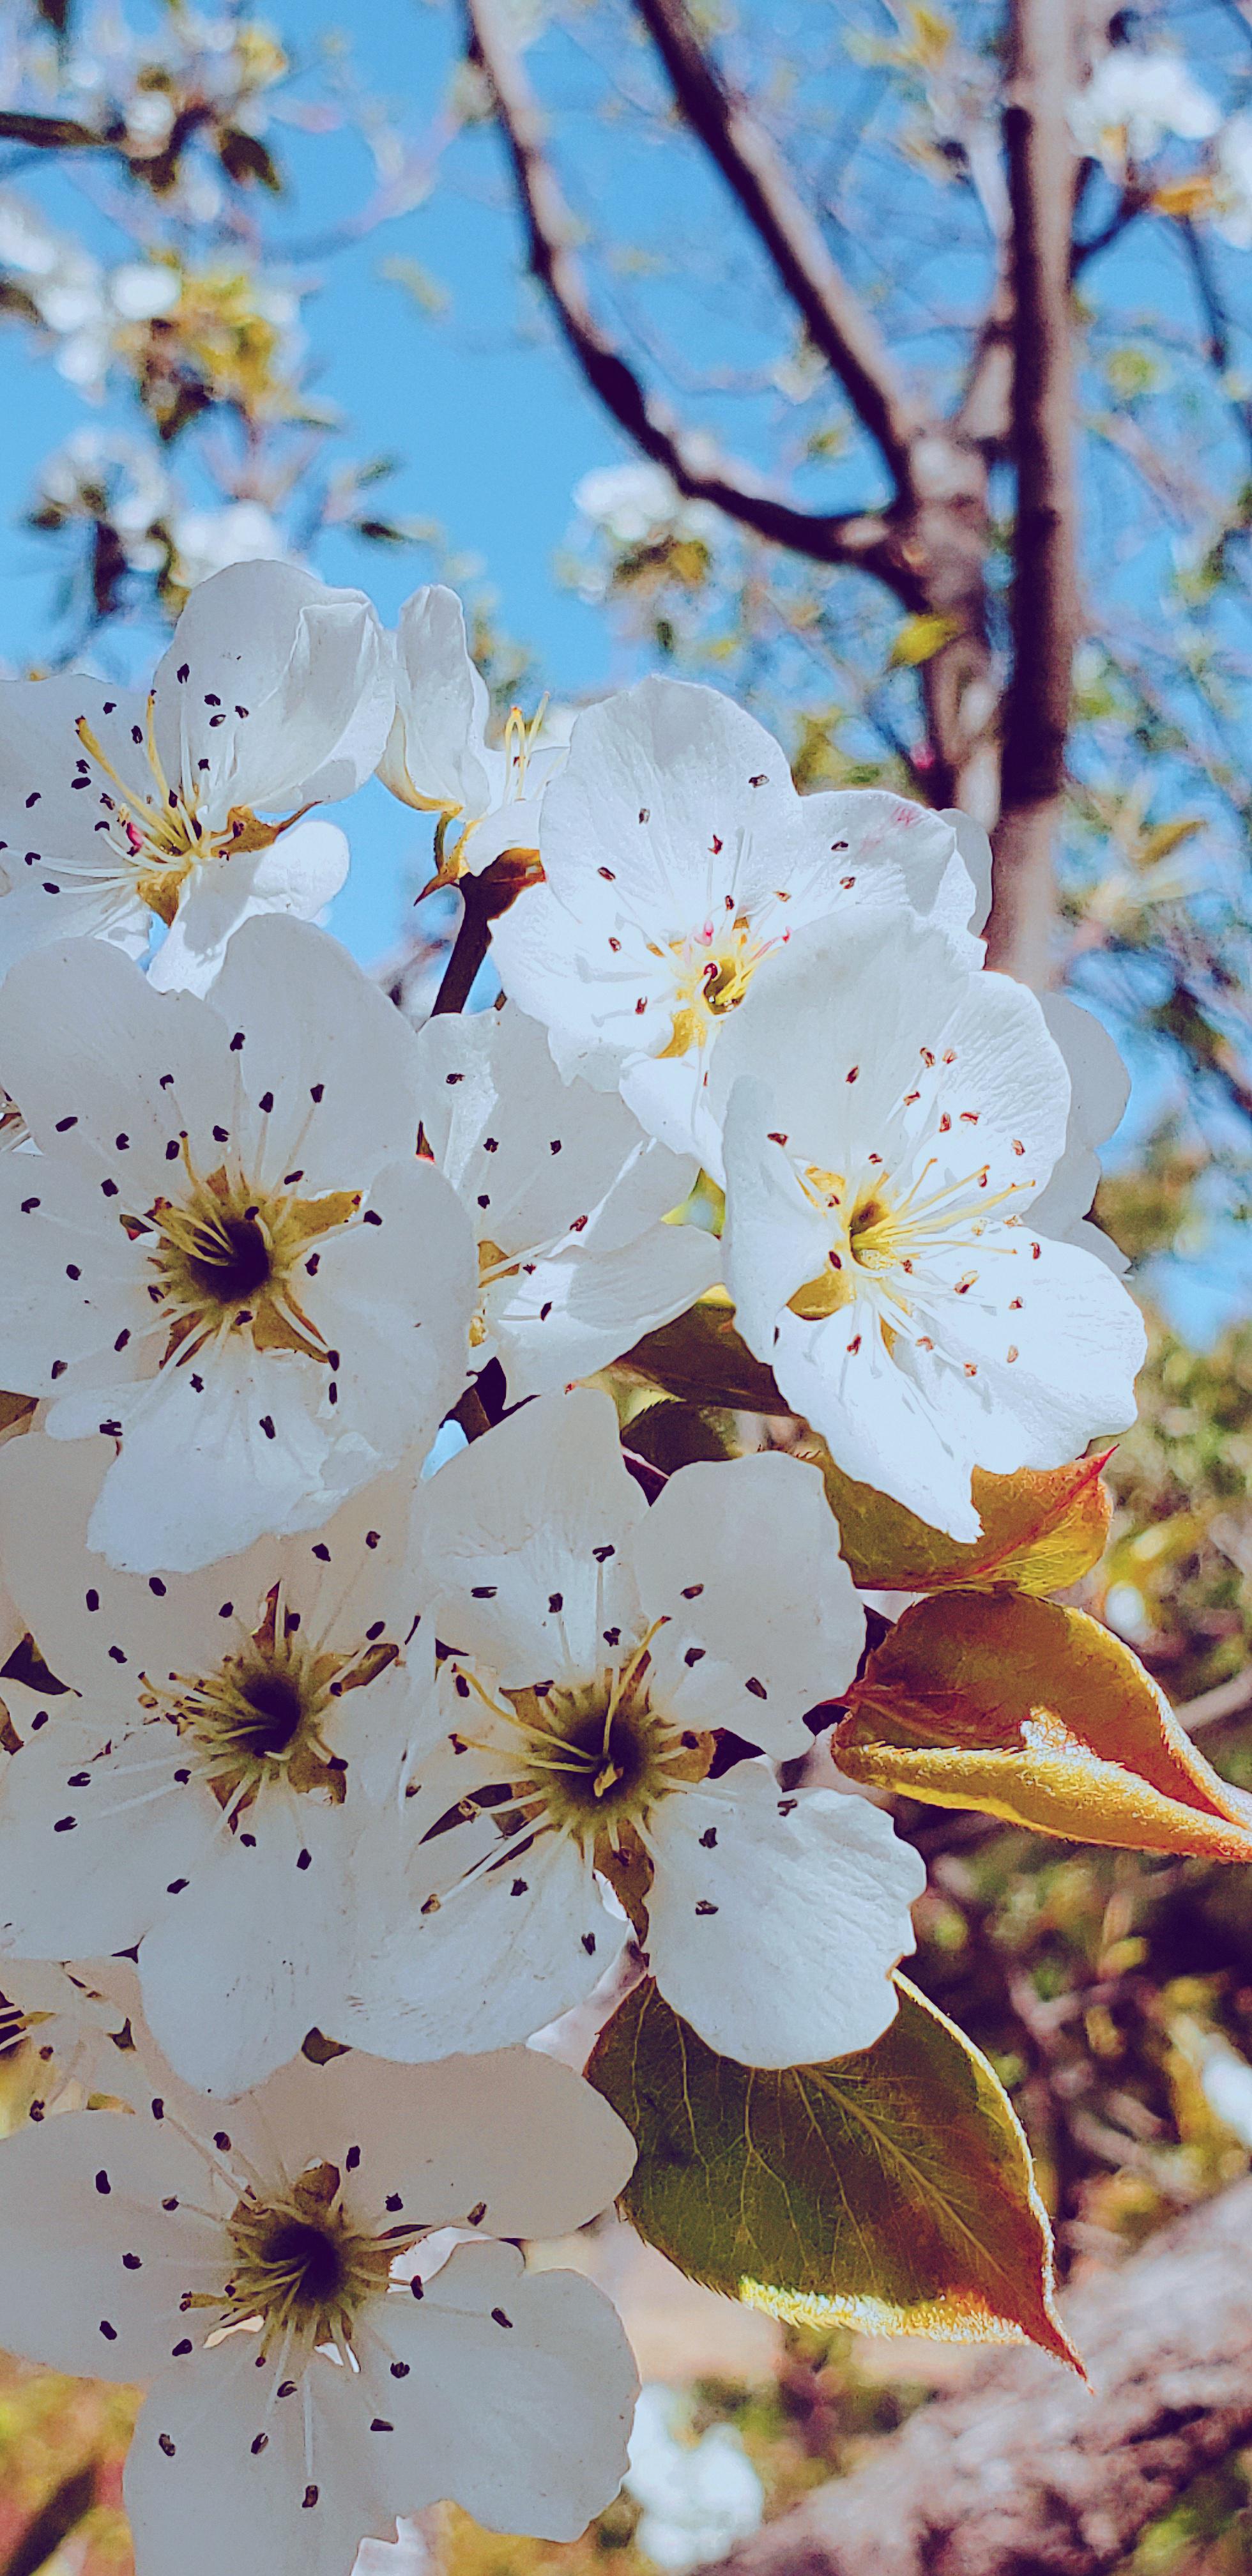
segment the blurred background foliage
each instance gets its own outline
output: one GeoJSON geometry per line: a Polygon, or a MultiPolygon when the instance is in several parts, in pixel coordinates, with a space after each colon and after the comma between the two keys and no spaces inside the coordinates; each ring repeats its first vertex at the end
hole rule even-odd
{"type": "MultiPolygon", "coordinates": [[[[354,43],[282,0],[263,18],[231,0],[0,0],[0,346],[37,356],[82,404],[82,417],[0,506],[48,562],[36,614],[29,584],[3,623],[10,668],[142,669],[197,579],[241,557],[284,554],[397,599],[432,572],[468,581],[473,639],[500,715],[663,668],[732,688],[783,735],[801,787],[886,784],[923,799],[940,783],[939,679],[960,633],[866,568],[775,544],[600,426],[534,603],[505,601],[423,499],[425,440],[441,387],[495,369],[474,433],[514,514],[542,492],[544,424],[586,397],[530,282],[482,54],[450,6],[388,0],[379,20],[386,83],[360,70],[354,43]],[[369,248],[371,354],[341,401],[317,319],[328,278],[369,248]],[[446,197],[473,244],[461,275],[430,265],[420,216],[446,197]],[[375,443],[380,384],[399,369],[411,390],[407,454],[375,443]],[[496,399],[512,365],[530,419],[496,399]]],[[[1172,0],[1115,8],[1081,5],[1070,121],[1079,158],[1073,248],[1082,625],[1057,859],[1056,976],[1119,1036],[1135,1079],[1096,1211],[1131,1259],[1152,1330],[1139,1419],[1108,1469],[1117,1505],[1106,1559],[1077,1596],[1136,1647],[1228,1777],[1252,1789],[1252,1347],[1246,1242],[1252,1179],[1249,842],[1252,816],[1252,9],[1247,0],[1172,0]]],[[[930,1863],[915,1978],[990,2055],[1029,2130],[1065,2271],[1105,2260],[1247,2167],[1252,2150],[1252,1877],[1198,1863],[1091,1850],[920,1807],[901,1816],[930,1863]]],[[[813,517],[882,510],[890,495],[873,441],[722,196],[627,0],[501,0],[502,40],[536,93],[594,310],[673,422],[695,486],[718,470],[813,517]]],[[[993,372],[1006,214],[1001,138],[1007,11],[994,0],[700,1],[697,28],[756,107],[897,364],[945,419],[993,372]]],[[[132,2411],[127,2395],[5,2365],[0,2376],[0,2572],[100,2576],[129,2563],[119,2476],[132,2411]]],[[[851,2337],[779,2331],[767,2368],[691,2377],[679,2452],[726,2426],[776,2511],[892,2428],[931,2383],[865,2366],[851,2337]]],[[[448,914],[405,915],[423,866],[406,818],[376,801],[348,819],[376,894],[341,926],[410,1012],[427,1008],[448,939],[448,914]]],[[[1133,2576],[1252,2569],[1252,2460],[1234,2459],[1139,2541],[1133,2576]]],[[[460,2576],[650,2568],[629,2494],[571,2551],[493,2538],[450,2516],[442,2551],[460,2576]]],[[[1004,682],[1015,536],[1009,430],[980,430],[984,639],[993,698],[1004,682]]],[[[665,1405],[631,1433],[658,1465],[719,1451],[729,1427],[665,1405]]],[[[16,2123],[30,2100],[29,2043],[0,2056],[0,2117],[16,2123]]]]}

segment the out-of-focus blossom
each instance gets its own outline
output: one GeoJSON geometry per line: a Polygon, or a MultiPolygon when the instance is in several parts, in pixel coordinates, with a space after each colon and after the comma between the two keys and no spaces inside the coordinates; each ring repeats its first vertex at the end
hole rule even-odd
{"type": "Polygon", "coordinates": [[[685,500],[667,473],[658,465],[646,460],[593,470],[581,478],[573,493],[574,506],[582,516],[618,546],[633,547],[683,536],[710,539],[716,532],[719,516],[710,504],[685,500]]]}
{"type": "Polygon", "coordinates": [[[1218,141],[1213,185],[1214,193],[1213,229],[1235,249],[1252,249],[1252,113],[1243,112],[1230,117],[1223,127],[1218,141]]]}
{"type": "Polygon", "coordinates": [[[762,2523],[765,2491],[734,2427],[725,2423],[712,2426],[697,2440],[690,2437],[691,2399],[667,2386],[650,2382],[640,2392],[630,2444],[630,2463],[624,2483],[628,2494],[644,2509],[635,2537],[637,2547],[669,2576],[676,2576],[701,2563],[719,2560],[737,2541],[749,2537],[762,2523]]]}
{"type": "Polygon", "coordinates": [[[174,552],[172,576],[178,589],[188,591],[214,574],[236,564],[262,560],[290,560],[289,552],[282,527],[261,503],[253,500],[239,500],[214,510],[181,509],[174,514],[170,528],[174,552]]]}
{"type": "Polygon", "coordinates": [[[1170,135],[1190,142],[1211,140],[1221,126],[1221,111],[1178,54],[1164,49],[1147,52],[1119,44],[1108,51],[1085,86],[1070,100],[1070,129],[1080,154],[1100,161],[1108,175],[1120,180],[1130,168],[1152,160],[1170,135]]]}

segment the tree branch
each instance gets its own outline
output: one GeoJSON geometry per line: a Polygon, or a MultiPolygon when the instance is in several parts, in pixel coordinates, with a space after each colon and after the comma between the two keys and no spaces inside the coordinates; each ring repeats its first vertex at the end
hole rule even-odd
{"type": "Polygon", "coordinates": [[[1066,114],[1070,71],[1069,0],[1011,0],[1012,62],[1005,116],[1012,224],[1013,336],[1012,446],[1017,472],[1012,671],[1003,708],[1000,819],[995,836],[996,892],[987,932],[989,963],[1038,985],[1047,983],[1054,896],[1053,845],[1063,785],[1077,619],[1072,434],[1073,405],[1069,287],[1073,159],[1066,114]]]}
{"type": "Polygon", "coordinates": [[[1144,2530],[1202,2473],[1247,2441],[1252,2430],[1252,2184],[1249,2178],[1164,2230],[1135,2258],[1066,2294],[1064,2320],[1090,2372],[1091,2390],[1033,2349],[973,2356],[957,2390],[933,2400],[853,2471],[766,2527],[724,2562],[725,2576],[1009,2576],[1111,2576],[1144,2530]]]}
{"type": "Polygon", "coordinates": [[[927,421],[901,384],[875,324],[833,260],[812,211],[804,202],[770,136],[746,101],[732,92],[703,47],[684,0],[634,0],[663,60],[684,120],[715,161],[805,325],[809,338],[839,379],[860,421],[879,446],[901,498],[913,496],[913,446],[927,421]]]}
{"type": "Polygon", "coordinates": [[[529,264],[584,379],[626,435],[666,471],[685,497],[709,502],[755,534],[818,562],[877,573],[911,612],[926,605],[920,583],[898,546],[896,530],[885,513],[806,513],[760,488],[749,467],[707,457],[707,442],[693,440],[646,387],[594,315],[573,243],[577,230],[547,153],[542,115],[499,0],[465,0],[472,55],[490,80],[527,230],[529,264]]]}

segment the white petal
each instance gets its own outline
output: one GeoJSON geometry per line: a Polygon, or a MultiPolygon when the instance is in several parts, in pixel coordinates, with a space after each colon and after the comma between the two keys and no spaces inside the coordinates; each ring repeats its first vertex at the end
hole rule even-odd
{"type": "Polygon", "coordinates": [[[169,1180],[168,1149],[196,1119],[192,1143],[212,1146],[211,1125],[232,1118],[233,1070],[216,1018],[190,995],[158,996],[137,966],[108,946],[93,940],[70,940],[44,949],[12,969],[0,993],[0,1065],[15,1069],[21,1080],[23,1113],[40,1149],[58,1164],[72,1164],[90,1175],[97,1194],[104,1176],[114,1181],[107,1199],[119,1211],[144,1209],[169,1180]]]}
{"type": "MultiPolygon", "coordinates": [[[[1071,1081],[1071,1098],[1064,1153],[1047,1185],[1032,1204],[1032,1224],[1052,1237],[1081,1240],[1076,1231],[1090,1209],[1102,1174],[1098,1149],[1117,1128],[1129,1098],[1129,1074],[1114,1040],[1096,1017],[1062,994],[1044,995],[1042,1007],[1049,1031],[1064,1056],[1071,1081]]],[[[1090,1228],[1085,1248],[1098,1249],[1116,1271],[1126,1266],[1114,1247],[1090,1228]]]]}
{"type": "Polygon", "coordinates": [[[864,1620],[817,1469],[776,1452],[684,1467],[668,1483],[634,1534],[631,1555],[647,1624],[663,1614],[668,1623],[652,1642],[659,1689],[686,1726],[728,1727],[782,1759],[807,1748],[804,1712],[838,1693],[854,1674],[864,1640],[864,1620]]]}
{"type": "Polygon", "coordinates": [[[312,922],[342,886],[350,863],[347,837],[335,826],[318,818],[303,821],[266,851],[240,853],[194,871],[174,920],[148,972],[155,989],[205,992],[223,963],[226,942],[245,920],[271,911],[312,922]]]}
{"type": "MultiPolygon", "coordinates": [[[[607,1914],[591,1870],[572,1844],[543,1834],[531,1845],[465,1884],[448,1883],[438,1910],[422,1913],[417,1902],[384,1892],[372,1915],[373,1935],[361,1944],[335,2031],[356,2045],[410,2061],[449,2057],[460,2050],[491,2051],[525,2039],[586,1997],[621,1949],[629,1927],[607,1914]]],[[[413,1854],[410,1876],[424,1863],[429,1878],[463,1838],[453,1829],[442,1841],[413,1854]]]]}
{"type": "Polygon", "coordinates": [[[402,606],[395,643],[396,713],[379,772],[384,782],[403,802],[477,820],[496,802],[498,757],[494,763],[485,746],[485,726],[490,704],[486,687],[469,654],[463,608],[456,594],[441,585],[420,587],[402,606]]]}
{"type": "Polygon", "coordinates": [[[874,1308],[861,1301],[822,1323],[782,1313],[771,1358],[777,1383],[790,1404],[819,1431],[846,1474],[896,1498],[927,1523],[962,1541],[978,1538],[982,1525],[971,1500],[970,1473],[978,1459],[971,1452],[969,1407],[945,1400],[954,1387],[952,1368],[912,1349],[887,1351],[874,1308]]]}
{"type": "Polygon", "coordinates": [[[892,2021],[897,2003],[889,1972],[914,1944],[908,1908],[925,1887],[925,1870],[915,1851],[895,1837],[890,1818],[867,1801],[821,1790],[782,1796],[765,1764],[739,1764],[720,1781],[665,1800],[652,1825],[657,1870],[649,1900],[649,1950],[658,1986],[671,2006],[719,2053],[759,2066],[816,2063],[870,2045],[892,2021]]]}
{"type": "Polygon", "coordinates": [[[139,1964],[146,2015],[157,2041],[182,2079],[206,2094],[230,2097],[258,2084],[297,2053],[306,2034],[333,2008],[346,1932],[345,1870],[349,1838],[342,1812],[327,1811],[312,1795],[296,1799],[278,1788],[261,1795],[189,1870],[187,1883],[139,1945],[139,1964]]]}
{"type": "Polygon", "coordinates": [[[697,1227],[657,1225],[619,1250],[600,1255],[594,1240],[585,1250],[526,1266],[529,1274],[505,1280],[484,1298],[484,1313],[505,1372],[511,1400],[556,1391],[611,1364],[645,1334],[689,1309],[719,1278],[721,1263],[717,1242],[697,1227]]]}
{"type": "MultiPolygon", "coordinates": [[[[632,1157],[643,1156],[646,1141],[630,1112],[615,1094],[596,1093],[580,1082],[566,1083],[556,1069],[541,1026],[508,1006],[504,1011],[432,1018],[417,1039],[422,1070],[421,1117],[432,1153],[470,1209],[480,1238],[490,1238],[506,1253],[529,1254],[563,1238],[577,1219],[584,1228],[632,1157]]],[[[657,1216],[685,1195],[680,1171],[672,1197],[663,1198],[657,1216]]]]}
{"type": "Polygon", "coordinates": [[[179,2312],[179,2295],[196,2282],[197,2265],[219,2233],[193,2214],[204,2194],[204,2165],[194,2151],[167,2130],[158,2134],[123,2112],[95,2111],[59,2115],[0,2142],[0,2333],[7,2349],[61,2371],[122,2380],[142,2379],[162,2367],[186,2329],[179,2312]],[[190,2205],[163,2210],[163,2198],[190,2205]]]}
{"type": "Polygon", "coordinates": [[[418,1119],[415,1036],[385,995],[338,943],[309,923],[264,916],[247,922],[232,938],[209,997],[216,1020],[227,1025],[232,1062],[238,1070],[240,1095],[234,1106],[234,1142],[252,1176],[278,1186],[289,1169],[298,1165],[305,1194],[366,1186],[386,1160],[415,1153],[418,1119]]]}
{"type": "Polygon", "coordinates": [[[447,2057],[437,2065],[397,2065],[353,2051],[318,2067],[301,2057],[232,2109],[229,2129],[236,2148],[269,2165],[276,2156],[292,2174],[311,2161],[328,2158],[346,2176],[353,2209],[379,2212],[391,2204],[390,2220],[434,2227],[471,2224],[491,2235],[532,2238],[566,2234],[599,2214],[623,2187],[635,2159],[633,2138],[597,2092],[579,2076],[536,2051],[518,2047],[497,2054],[447,2057]]]}
{"type": "Polygon", "coordinates": [[[615,1410],[608,1396],[581,1389],[524,1407],[448,1463],[423,1490],[422,1562],[432,1621],[445,1644],[485,1657],[505,1688],[584,1674],[595,1665],[604,1567],[610,1564],[647,1508],[621,1459],[615,1410]]]}
{"type": "Polygon", "coordinates": [[[236,2576],[336,2576],[350,2569],[362,2536],[392,2537],[404,2497],[391,2440],[373,2436],[357,2374],[318,2356],[287,2398],[276,2398],[277,2369],[256,2370],[252,2337],[239,2336],[162,2374],[142,2409],[126,2464],[123,2494],[134,2537],[136,2576],[221,2576],[226,2567],[236,2576]]]}
{"type": "Polygon", "coordinates": [[[295,567],[272,561],[235,564],[195,586],[154,679],[156,740],[167,777],[191,781],[203,759],[226,804],[272,811],[352,794],[373,771],[385,743],[393,706],[391,669],[377,618],[364,593],[331,589],[295,567]]]}
{"type": "Polygon", "coordinates": [[[123,1737],[110,1745],[109,1714],[77,1715],[78,1702],[52,1704],[46,1729],[33,1735],[5,1764],[0,1801],[0,1946],[34,1958],[88,1957],[130,1947],[166,1907],[170,1885],[184,1882],[220,1828],[220,1812],[209,1792],[175,1775],[180,1766],[174,1731],[159,1722],[123,1737]]]}
{"type": "Polygon", "coordinates": [[[388,2300],[379,2328],[407,2375],[398,2383],[382,2362],[371,2362],[371,2392],[403,2441],[410,2509],[448,2496],[488,2528],[570,2542],[616,2493],[626,2465],[626,2441],[638,2387],[633,2361],[617,2315],[604,2295],[575,2273],[557,2270],[527,2274],[516,2251],[502,2246],[460,2246],[427,2287],[423,2302],[388,2300]]]}

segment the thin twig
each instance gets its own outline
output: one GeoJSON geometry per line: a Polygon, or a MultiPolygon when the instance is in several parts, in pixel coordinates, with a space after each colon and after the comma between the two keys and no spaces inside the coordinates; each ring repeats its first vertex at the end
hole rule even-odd
{"type": "Polygon", "coordinates": [[[732,91],[703,45],[685,0],[634,0],[661,56],[684,120],[718,166],[816,347],[841,383],[857,415],[878,446],[900,496],[912,496],[914,445],[927,423],[899,380],[877,326],[833,259],[813,213],[803,199],[770,135],[748,102],[732,91]]]}
{"type": "Polygon", "coordinates": [[[817,514],[801,511],[764,488],[750,466],[710,455],[706,437],[697,442],[644,383],[592,311],[583,271],[572,247],[577,231],[547,151],[542,114],[500,0],[466,0],[470,52],[491,85],[526,227],[530,269],[586,382],[627,437],[666,471],[682,495],[711,503],[749,531],[811,560],[875,572],[910,611],[926,607],[926,596],[887,516],[876,512],[817,514]]]}

